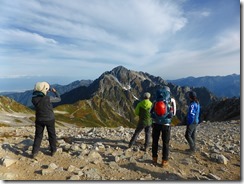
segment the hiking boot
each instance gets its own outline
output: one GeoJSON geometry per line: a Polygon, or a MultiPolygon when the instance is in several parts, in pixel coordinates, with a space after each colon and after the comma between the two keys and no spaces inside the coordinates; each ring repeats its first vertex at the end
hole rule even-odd
{"type": "Polygon", "coordinates": [[[143,150],[146,152],[150,151],[149,150],[149,148],[147,147],[143,150]]]}
{"type": "Polygon", "coordinates": [[[152,162],[154,163],[152,164],[156,166],[157,164],[157,157],[153,157],[152,162]]]}
{"type": "Polygon", "coordinates": [[[162,167],[164,167],[168,166],[168,161],[166,160],[162,160],[162,167]]]}
{"type": "Polygon", "coordinates": [[[186,149],[185,151],[188,153],[192,154],[195,153],[195,149],[186,149]]]}
{"type": "Polygon", "coordinates": [[[38,153],[33,153],[31,157],[33,158],[31,159],[35,159],[37,157],[38,153]]]}
{"type": "Polygon", "coordinates": [[[132,144],[130,144],[129,143],[128,148],[132,148],[132,144]]]}
{"type": "Polygon", "coordinates": [[[52,152],[51,153],[52,158],[56,153],[56,151],[52,152]]]}
{"type": "Polygon", "coordinates": [[[149,150],[149,148],[147,147],[143,148],[140,149],[143,151],[148,152],[149,150]]]}

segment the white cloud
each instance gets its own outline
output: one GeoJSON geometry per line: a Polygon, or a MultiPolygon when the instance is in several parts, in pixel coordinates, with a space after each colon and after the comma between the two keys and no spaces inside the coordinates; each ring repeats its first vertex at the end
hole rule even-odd
{"type": "MultiPolygon", "coordinates": [[[[5,69],[0,75],[36,75],[40,69],[43,75],[77,75],[88,76],[88,78],[98,77],[101,73],[118,65],[123,65],[131,69],[149,72],[152,74],[161,74],[164,69],[171,71],[177,67],[181,69],[176,72],[179,75],[186,75],[187,65],[198,67],[200,63],[205,63],[204,66],[215,62],[220,58],[224,61],[235,58],[226,54],[238,51],[238,35],[236,31],[227,33],[225,30],[218,31],[218,37],[210,44],[205,44],[204,49],[200,50],[194,48],[203,44],[192,39],[191,34],[198,32],[206,32],[210,29],[202,30],[196,30],[198,24],[194,28],[190,27],[189,23],[200,23],[198,19],[212,16],[211,10],[215,7],[207,8],[197,7],[186,12],[181,5],[190,1],[182,0],[173,1],[157,0],[89,0],[85,1],[75,0],[70,1],[62,0],[34,0],[26,1],[18,0],[12,1],[6,0],[2,0],[0,16],[0,63],[5,69]],[[234,44],[231,48],[227,46],[234,44]]],[[[199,40],[205,43],[205,37],[200,37],[199,40]]]]}
{"type": "Polygon", "coordinates": [[[200,15],[206,17],[210,16],[211,12],[210,14],[210,11],[204,11],[200,13],[200,15]]]}
{"type": "Polygon", "coordinates": [[[66,53],[66,57],[85,59],[87,55],[82,55],[82,49],[91,50],[86,52],[97,51],[93,54],[94,58],[100,57],[103,60],[111,56],[116,61],[123,60],[129,64],[135,57],[152,56],[159,50],[159,44],[165,35],[179,31],[185,25],[187,21],[182,15],[181,9],[175,4],[171,2],[161,2],[157,0],[147,0],[139,1],[135,0],[125,1],[116,1],[112,0],[104,1],[97,0],[87,1],[73,1],[69,3],[59,0],[57,1],[32,1],[28,2],[18,1],[14,3],[8,2],[8,13],[4,14],[9,18],[7,24],[12,24],[20,28],[26,29],[30,32],[23,30],[2,30],[1,32],[6,36],[4,41],[8,42],[12,40],[17,44],[27,44],[26,47],[34,42],[36,47],[40,48],[39,44],[59,44],[54,47],[51,45],[51,50],[47,47],[45,52],[49,53],[48,56],[53,55],[66,53]],[[76,50],[68,49],[72,45],[76,46],[71,48],[76,50]],[[21,5],[22,11],[18,10],[21,5]],[[122,58],[128,59],[126,61],[122,58]],[[106,47],[107,51],[104,51],[106,47]]]}
{"type": "Polygon", "coordinates": [[[32,33],[24,31],[23,31],[16,29],[0,29],[0,35],[1,33],[0,42],[2,44],[10,44],[8,43],[17,44],[54,44],[58,43],[53,39],[47,38],[46,38],[36,33],[32,33]]]}
{"type": "Polygon", "coordinates": [[[212,49],[214,52],[221,53],[225,54],[235,52],[240,52],[240,31],[230,30],[231,31],[227,30],[229,31],[224,31],[223,33],[218,35],[217,38],[217,42],[215,46],[212,49]]]}
{"type": "Polygon", "coordinates": [[[158,75],[162,76],[166,79],[174,79],[181,78],[181,76],[207,76],[210,72],[213,75],[227,75],[232,74],[232,71],[235,71],[238,75],[238,71],[240,71],[240,39],[239,32],[235,30],[229,30],[223,32],[216,36],[215,41],[211,47],[205,49],[197,50],[188,50],[187,47],[183,49],[179,50],[172,50],[166,53],[162,53],[155,58],[155,61],[159,61],[151,64],[150,72],[154,72],[158,75]],[[168,72],[163,72],[166,70],[168,72]]]}

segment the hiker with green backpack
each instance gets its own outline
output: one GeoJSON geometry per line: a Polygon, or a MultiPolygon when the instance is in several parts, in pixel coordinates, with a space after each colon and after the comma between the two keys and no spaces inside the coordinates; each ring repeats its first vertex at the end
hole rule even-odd
{"type": "Polygon", "coordinates": [[[129,143],[129,148],[131,148],[136,141],[138,136],[139,136],[140,132],[144,129],[145,133],[145,139],[144,150],[147,151],[149,145],[151,133],[151,125],[152,123],[150,111],[152,104],[152,103],[150,100],[150,93],[147,92],[143,94],[144,99],[140,102],[138,103],[135,109],[135,114],[139,116],[139,120],[137,126],[133,135],[129,143]]]}
{"type": "Polygon", "coordinates": [[[168,165],[169,150],[169,146],[171,130],[171,120],[174,115],[176,115],[176,105],[175,101],[171,96],[170,88],[167,86],[163,86],[162,88],[157,90],[156,93],[156,102],[153,103],[153,106],[151,110],[151,114],[153,121],[152,128],[153,126],[152,137],[153,141],[152,142],[152,155],[153,163],[156,167],[157,164],[158,156],[158,145],[160,134],[162,139],[163,144],[162,153],[162,166],[164,167],[168,165]]]}

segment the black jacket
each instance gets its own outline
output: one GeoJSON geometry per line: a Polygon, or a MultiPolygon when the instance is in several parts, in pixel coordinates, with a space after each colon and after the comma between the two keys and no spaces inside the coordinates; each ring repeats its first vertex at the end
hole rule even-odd
{"type": "Polygon", "coordinates": [[[60,102],[61,100],[60,96],[56,91],[55,95],[56,97],[51,96],[47,96],[43,94],[44,93],[38,91],[34,91],[33,93],[32,102],[35,108],[36,112],[36,121],[51,121],[55,119],[54,113],[53,110],[52,102],[60,102]]]}

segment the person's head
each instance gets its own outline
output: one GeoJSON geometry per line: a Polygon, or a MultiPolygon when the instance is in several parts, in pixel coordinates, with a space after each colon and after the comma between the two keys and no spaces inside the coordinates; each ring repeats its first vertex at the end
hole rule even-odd
{"type": "Polygon", "coordinates": [[[188,95],[191,100],[196,100],[197,99],[197,95],[194,91],[190,91],[188,95]]]}
{"type": "Polygon", "coordinates": [[[149,92],[145,92],[147,93],[144,93],[143,97],[145,98],[143,99],[150,99],[151,95],[149,92]]]}
{"type": "Polygon", "coordinates": [[[50,85],[46,82],[38,82],[35,84],[34,91],[38,91],[41,92],[46,95],[50,88],[50,85]]]}

